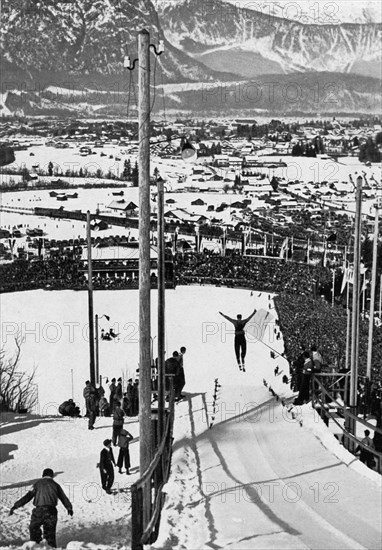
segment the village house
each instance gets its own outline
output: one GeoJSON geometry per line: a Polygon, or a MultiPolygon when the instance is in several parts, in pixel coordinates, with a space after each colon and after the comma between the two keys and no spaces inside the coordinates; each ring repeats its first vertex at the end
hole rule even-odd
{"type": "Polygon", "coordinates": [[[137,216],[138,214],[138,206],[134,203],[131,201],[128,203],[123,199],[119,200],[114,200],[109,204],[107,208],[118,212],[121,214],[123,214],[127,217],[128,216],[137,216]]]}

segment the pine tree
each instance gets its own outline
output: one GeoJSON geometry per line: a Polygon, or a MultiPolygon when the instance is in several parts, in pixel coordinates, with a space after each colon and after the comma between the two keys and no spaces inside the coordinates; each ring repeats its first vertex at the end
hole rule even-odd
{"type": "Polygon", "coordinates": [[[132,184],[133,182],[133,187],[138,187],[139,183],[139,173],[137,160],[132,170],[131,176],[132,184]]]}
{"type": "Polygon", "coordinates": [[[124,166],[122,174],[124,180],[131,180],[132,176],[131,164],[130,159],[128,159],[124,161],[124,166]]]}

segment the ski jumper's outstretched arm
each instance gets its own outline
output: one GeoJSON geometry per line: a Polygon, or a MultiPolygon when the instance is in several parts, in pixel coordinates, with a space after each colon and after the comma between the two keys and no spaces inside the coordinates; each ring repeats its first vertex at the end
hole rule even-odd
{"type": "Polygon", "coordinates": [[[257,310],[255,309],[251,315],[246,319],[243,320],[244,325],[245,324],[248,323],[248,322],[255,314],[257,310]]]}
{"type": "Polygon", "coordinates": [[[232,323],[235,324],[236,320],[229,317],[221,312],[218,313],[223,316],[226,319],[232,323]]]}

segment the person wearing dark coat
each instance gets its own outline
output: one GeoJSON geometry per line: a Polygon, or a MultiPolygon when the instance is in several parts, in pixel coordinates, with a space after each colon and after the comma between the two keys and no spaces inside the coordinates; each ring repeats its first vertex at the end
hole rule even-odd
{"type": "Polygon", "coordinates": [[[134,390],[133,383],[132,378],[128,379],[128,383],[125,394],[126,402],[126,415],[130,417],[133,416],[133,396],[134,390]]]}
{"type": "Polygon", "coordinates": [[[105,417],[110,416],[110,409],[109,404],[106,398],[104,396],[100,398],[99,404],[99,408],[100,416],[104,416],[105,417]]]}
{"type": "Polygon", "coordinates": [[[12,515],[15,510],[23,506],[32,500],[35,507],[33,510],[29,527],[30,536],[30,540],[39,544],[42,539],[42,535],[41,526],[43,529],[43,534],[48,544],[52,547],[56,548],[57,505],[59,499],[67,510],[69,515],[73,517],[73,508],[70,501],[59,484],[53,480],[54,473],[52,469],[47,468],[43,471],[42,478],[35,482],[31,490],[14,503],[8,515],[12,515]]]}
{"type": "Polygon", "coordinates": [[[185,376],[183,363],[183,359],[185,352],[186,354],[186,349],[183,345],[180,349],[180,352],[178,356],[179,366],[178,372],[175,378],[176,395],[175,396],[177,400],[181,399],[182,395],[182,391],[185,385],[185,376]]]}
{"type": "Polygon", "coordinates": [[[115,391],[115,399],[120,402],[121,402],[123,397],[122,382],[122,378],[119,378],[118,381],[115,391]]]}
{"type": "Polygon", "coordinates": [[[64,416],[75,417],[80,417],[80,410],[78,406],[76,406],[76,405],[72,399],[69,399],[61,404],[59,407],[59,413],[64,416]]]}
{"type": "Polygon", "coordinates": [[[91,397],[95,396],[96,392],[96,390],[89,380],[87,380],[85,384],[85,387],[83,391],[83,396],[85,400],[86,412],[86,416],[89,416],[90,404],[91,397]]]}
{"type": "Polygon", "coordinates": [[[88,423],[88,429],[93,431],[96,418],[98,404],[97,395],[97,391],[88,379],[85,387],[83,391],[83,395],[85,399],[86,407],[86,417],[87,415],[89,420],[88,423]]]}
{"type": "Polygon", "coordinates": [[[139,413],[139,381],[137,378],[134,382],[133,386],[132,395],[132,416],[137,416],[139,413]]]}
{"type": "Polygon", "coordinates": [[[117,439],[121,430],[122,430],[124,422],[124,413],[121,407],[121,403],[117,400],[114,405],[113,419],[113,423],[112,442],[115,447],[117,443],[117,439]]]}
{"type": "Polygon", "coordinates": [[[308,402],[310,398],[310,383],[312,372],[314,367],[309,351],[304,351],[304,361],[301,386],[298,397],[294,402],[295,405],[301,405],[305,403],[303,402],[308,402]]]}
{"type": "Polygon", "coordinates": [[[128,476],[130,473],[129,471],[130,465],[129,442],[134,438],[126,429],[122,429],[119,434],[118,439],[119,453],[117,463],[119,469],[119,473],[122,473],[122,469],[123,463],[125,463],[126,473],[128,476]]]}
{"type": "Polygon", "coordinates": [[[98,403],[96,395],[96,393],[94,393],[90,395],[88,407],[89,407],[89,414],[88,429],[90,430],[94,430],[94,425],[96,418],[98,407],[98,403]]]}
{"type": "MultiPolygon", "coordinates": [[[[173,379],[174,391],[175,395],[177,395],[177,383],[179,380],[180,367],[179,362],[179,355],[177,351],[174,351],[172,357],[168,358],[165,362],[165,375],[169,375],[173,375],[173,379]]],[[[170,390],[170,376],[165,376],[165,390],[168,391],[170,390]]]]}
{"type": "Polygon", "coordinates": [[[117,379],[113,378],[109,387],[110,393],[110,398],[109,400],[111,412],[113,412],[114,408],[114,401],[115,397],[116,383],[115,385],[116,380],[117,379]]]}
{"type": "Polygon", "coordinates": [[[112,443],[111,439],[106,439],[103,443],[104,447],[101,451],[100,456],[100,460],[99,464],[101,479],[102,487],[106,493],[111,494],[111,488],[114,482],[114,470],[115,462],[113,453],[111,445],[112,443]]]}

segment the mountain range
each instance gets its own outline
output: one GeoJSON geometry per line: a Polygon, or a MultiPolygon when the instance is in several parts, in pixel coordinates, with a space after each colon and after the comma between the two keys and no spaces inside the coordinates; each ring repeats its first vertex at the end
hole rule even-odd
{"type": "MultiPolygon", "coordinates": [[[[127,103],[136,104],[137,71],[130,72],[123,68],[124,56],[128,54],[133,60],[137,54],[137,31],[146,27],[154,44],[164,39],[165,51],[162,56],[151,56],[151,85],[156,87],[157,101],[153,105],[154,110],[163,109],[158,99],[161,92],[169,110],[180,112],[186,110],[219,112],[253,108],[245,98],[237,101],[208,105],[200,91],[203,86],[210,91],[208,98],[213,104],[213,89],[235,90],[239,86],[264,86],[269,79],[282,90],[291,84],[300,86],[298,108],[307,113],[322,111],[376,112],[380,105],[381,53],[382,26],[377,10],[365,5],[363,11],[355,10],[354,19],[362,22],[337,20],[335,24],[324,24],[325,11],[321,17],[305,10],[298,18],[280,2],[272,3],[273,13],[266,12],[264,1],[231,4],[220,0],[125,0],[3,0],[1,15],[1,71],[2,89],[0,104],[3,114],[90,114],[109,115],[126,113],[127,103]],[[321,103],[307,91],[317,86],[322,97],[336,95],[336,101],[321,103]],[[257,12],[251,6],[260,7],[257,12]]],[[[297,105],[281,93],[277,108],[291,113],[297,105]]],[[[270,112],[276,107],[262,96],[256,107],[270,112]]]]}

